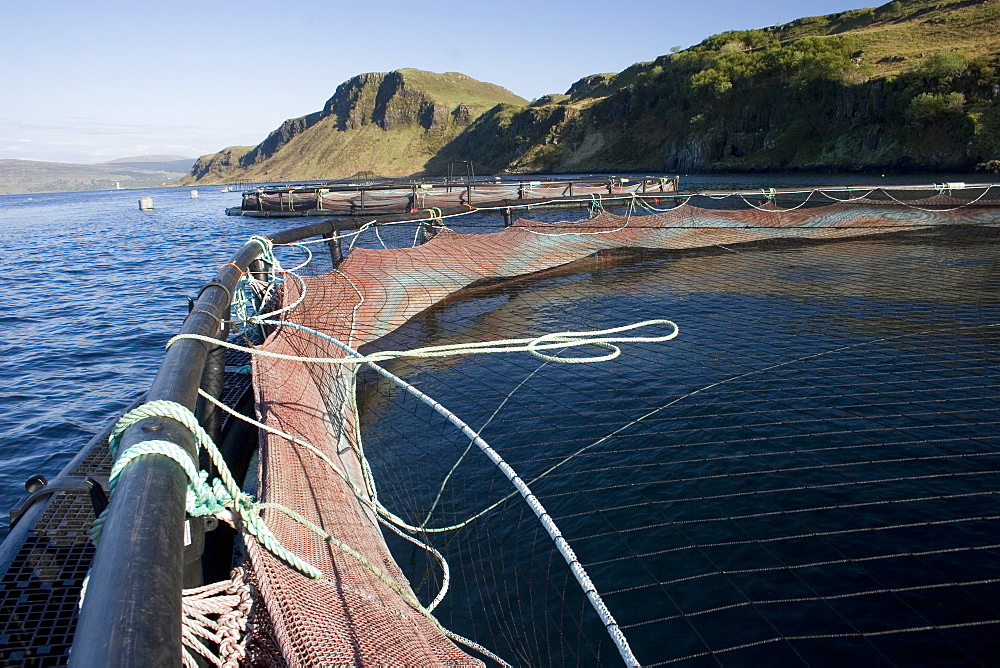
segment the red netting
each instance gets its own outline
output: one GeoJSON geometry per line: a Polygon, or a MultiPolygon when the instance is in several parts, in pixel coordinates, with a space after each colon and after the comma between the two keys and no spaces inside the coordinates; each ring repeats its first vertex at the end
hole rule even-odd
{"type": "MultiPolygon", "coordinates": [[[[639,216],[620,216],[604,213],[592,220],[546,224],[521,220],[503,231],[479,235],[443,231],[421,247],[384,250],[356,248],[336,271],[305,280],[305,299],[289,319],[334,337],[355,348],[387,335],[427,308],[474,283],[524,275],[572,262],[602,250],[622,248],[678,249],[734,244],[772,238],[826,239],[911,230],[960,220],[967,224],[996,217],[993,210],[928,211],[872,199],[778,212],[771,204],[737,211],[681,206],[670,211],[639,216]]],[[[478,664],[450,641],[437,626],[355,560],[282,514],[266,511],[265,520],[285,547],[321,569],[326,577],[316,582],[298,574],[256,545],[249,547],[252,565],[285,659],[294,665],[373,664],[381,665],[478,664]]],[[[357,489],[366,489],[358,444],[353,368],[256,357],[253,368],[259,413],[267,424],[312,443],[346,472],[357,489]]],[[[366,556],[402,587],[410,586],[391,556],[373,513],[360,504],[348,484],[317,456],[280,438],[265,434],[260,461],[260,500],[286,505],[366,556]]],[[[268,351],[310,357],[339,357],[346,354],[337,347],[298,330],[282,326],[262,347],[268,351]]],[[[961,203],[943,195],[910,203],[925,207],[961,203]]],[[[294,283],[287,283],[286,304],[299,296],[294,283]]]]}

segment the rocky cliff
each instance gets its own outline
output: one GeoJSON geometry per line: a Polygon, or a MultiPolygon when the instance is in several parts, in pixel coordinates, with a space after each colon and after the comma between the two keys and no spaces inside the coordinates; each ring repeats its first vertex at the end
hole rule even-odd
{"type": "Polygon", "coordinates": [[[286,121],[256,147],[235,147],[201,158],[182,184],[221,183],[242,178],[272,181],[320,179],[344,177],[359,172],[371,172],[387,176],[407,175],[423,170],[428,160],[484,112],[499,104],[525,105],[526,101],[501,87],[478,81],[458,73],[439,74],[405,68],[394,72],[361,74],[341,84],[320,111],[286,121]]]}
{"type": "Polygon", "coordinates": [[[219,182],[242,170],[242,159],[255,147],[245,146],[232,146],[218,152],[201,156],[196,161],[188,175],[177,184],[180,185],[187,185],[191,183],[200,182],[210,183],[219,182]]]}

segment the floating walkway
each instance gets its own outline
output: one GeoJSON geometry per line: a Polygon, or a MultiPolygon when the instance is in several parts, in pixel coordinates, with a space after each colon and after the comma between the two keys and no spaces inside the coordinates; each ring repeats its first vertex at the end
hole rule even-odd
{"type": "Polygon", "coordinates": [[[243,193],[242,206],[227,209],[227,214],[256,217],[351,216],[413,213],[433,207],[448,214],[473,208],[551,204],[574,204],[632,195],[656,198],[677,192],[678,177],[639,176],[635,177],[604,177],[598,178],[517,180],[500,178],[484,179],[452,179],[416,181],[401,179],[390,179],[365,183],[304,184],[260,187],[243,193]]]}

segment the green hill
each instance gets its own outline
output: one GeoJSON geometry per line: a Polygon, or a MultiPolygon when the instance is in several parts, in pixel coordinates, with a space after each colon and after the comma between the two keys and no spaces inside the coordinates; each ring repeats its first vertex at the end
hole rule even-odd
{"type": "Polygon", "coordinates": [[[605,171],[928,170],[970,170],[1000,158],[1000,81],[996,70],[1000,53],[1000,2],[996,0],[896,0],[880,7],[800,19],[782,26],[718,34],[689,49],[631,66],[621,73],[586,76],[571,87],[567,97],[548,96],[527,107],[506,106],[491,110],[441,151],[427,167],[434,169],[450,160],[475,159],[494,171],[605,171]]]}
{"type": "Polygon", "coordinates": [[[238,179],[273,181],[328,179],[349,176],[358,172],[372,172],[386,176],[406,175],[423,170],[426,163],[485,111],[501,103],[524,105],[526,101],[503,88],[456,73],[439,74],[412,69],[403,69],[394,72],[361,74],[340,85],[321,111],[287,121],[256,147],[233,147],[199,159],[192,171],[180,184],[221,183],[238,179]]]}
{"type": "Polygon", "coordinates": [[[969,171],[977,168],[1000,170],[1000,0],[895,0],[879,7],[799,19],[787,24],[713,35],[694,47],[631,66],[620,73],[595,74],[576,81],[565,94],[547,95],[529,104],[504,89],[456,73],[438,74],[413,70],[361,75],[341,85],[322,111],[287,121],[256,147],[202,157],[184,183],[240,179],[273,180],[338,178],[360,172],[393,175],[445,172],[450,161],[473,161],[478,173],[603,171],[969,171]]]}

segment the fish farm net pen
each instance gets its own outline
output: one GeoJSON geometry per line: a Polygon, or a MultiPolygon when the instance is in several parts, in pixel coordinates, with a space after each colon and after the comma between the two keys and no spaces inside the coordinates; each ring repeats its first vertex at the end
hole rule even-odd
{"type": "MultiPolygon", "coordinates": [[[[665,665],[992,663],[1000,650],[1000,514],[996,510],[1000,473],[1000,187],[943,184],[924,187],[688,194],[660,201],[630,197],[575,210],[528,209],[518,221],[488,209],[428,220],[334,220],[252,241],[206,288],[213,324],[175,336],[167,354],[224,344],[226,383],[252,380],[253,399],[215,399],[217,384],[201,382],[207,405],[226,414],[212,475],[237,470],[235,494],[193,483],[207,501],[195,507],[234,528],[206,532],[208,561],[223,530],[236,551],[204,589],[184,584],[184,658],[248,664],[665,665]],[[258,521],[275,540],[258,540],[246,532],[258,521]],[[241,409],[266,427],[237,427],[241,409]],[[228,343],[219,338],[219,319],[233,328],[228,343]]],[[[78,662],[98,636],[127,639],[129,631],[100,629],[94,614],[114,615],[102,583],[117,558],[99,545],[72,659],[78,662]]],[[[103,532],[113,538],[130,490],[116,488],[103,532]]]]}

